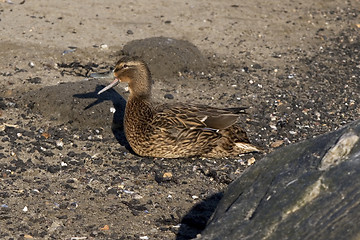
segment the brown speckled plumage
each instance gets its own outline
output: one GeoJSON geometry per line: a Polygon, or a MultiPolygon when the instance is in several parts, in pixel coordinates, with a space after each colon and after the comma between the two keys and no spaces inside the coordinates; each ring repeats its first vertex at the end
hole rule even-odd
{"type": "Polygon", "coordinates": [[[99,92],[100,93],[114,86],[119,82],[126,82],[129,84],[130,94],[126,105],[124,125],[126,137],[134,152],[142,156],[172,158],[196,156],[211,157],[234,157],[244,153],[260,151],[257,147],[251,144],[245,132],[237,122],[238,118],[238,114],[242,112],[243,108],[221,109],[200,105],[187,105],[183,104],[163,105],[159,105],[155,106],[151,101],[151,76],[147,66],[143,61],[134,58],[124,57],[117,63],[114,71],[115,81],[106,88],[99,92]]]}

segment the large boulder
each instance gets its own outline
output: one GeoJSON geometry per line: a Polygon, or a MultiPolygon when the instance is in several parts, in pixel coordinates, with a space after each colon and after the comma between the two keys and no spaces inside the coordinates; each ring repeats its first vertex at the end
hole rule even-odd
{"type": "Polygon", "coordinates": [[[205,230],[199,235],[198,239],[324,239],[359,239],[360,233],[360,120],[336,131],[296,144],[285,147],[267,156],[257,164],[249,169],[239,178],[230,185],[218,205],[205,230]]]}

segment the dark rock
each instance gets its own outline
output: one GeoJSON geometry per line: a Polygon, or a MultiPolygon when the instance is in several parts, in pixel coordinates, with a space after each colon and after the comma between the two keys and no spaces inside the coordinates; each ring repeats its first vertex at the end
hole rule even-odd
{"type": "Polygon", "coordinates": [[[94,159],[92,160],[92,164],[100,165],[103,164],[104,160],[103,162],[103,159],[99,158],[100,159],[94,159]]]}
{"type": "Polygon", "coordinates": [[[82,159],[89,159],[92,157],[90,155],[85,152],[83,152],[79,154],[79,158],[82,159]]]}
{"type": "Polygon", "coordinates": [[[50,166],[49,166],[47,170],[51,173],[55,173],[59,171],[60,171],[61,167],[57,165],[52,165],[50,166]]]}
{"type": "Polygon", "coordinates": [[[178,72],[193,71],[198,72],[205,71],[208,64],[207,60],[196,46],[187,41],[164,37],[155,37],[144,39],[131,41],[123,47],[123,53],[127,55],[140,57],[147,63],[152,74],[157,79],[172,76],[177,76],[178,72]]]}
{"type": "Polygon", "coordinates": [[[107,192],[107,194],[112,194],[117,195],[117,189],[113,188],[110,188],[107,192]]]}
{"type": "Polygon", "coordinates": [[[32,78],[31,77],[26,80],[29,82],[35,84],[40,84],[41,82],[41,78],[40,77],[36,77],[32,78]]]}
{"type": "Polygon", "coordinates": [[[22,168],[26,167],[26,165],[22,160],[18,159],[17,160],[13,160],[9,163],[13,164],[16,168],[22,168]]]}
{"type": "Polygon", "coordinates": [[[168,93],[169,94],[165,94],[164,97],[166,99],[174,99],[174,96],[173,95],[168,93]]]}
{"type": "Polygon", "coordinates": [[[296,144],[282,148],[270,154],[249,169],[229,186],[208,224],[206,228],[197,239],[288,239],[291,235],[291,239],[356,239],[360,232],[360,224],[358,220],[360,216],[360,174],[360,120],[339,130],[296,144]]]}
{"type": "Polygon", "coordinates": [[[67,156],[71,157],[75,157],[77,154],[73,151],[69,151],[71,152],[68,152],[67,156]]]}
{"type": "Polygon", "coordinates": [[[257,64],[254,64],[252,67],[255,69],[261,69],[262,68],[261,65],[257,64]]]}

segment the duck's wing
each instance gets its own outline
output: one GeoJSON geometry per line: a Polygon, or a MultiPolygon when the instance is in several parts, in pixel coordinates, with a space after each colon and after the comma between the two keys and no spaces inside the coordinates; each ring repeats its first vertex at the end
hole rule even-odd
{"type": "Polygon", "coordinates": [[[228,128],[237,122],[240,113],[245,113],[245,108],[234,108],[222,109],[201,105],[195,105],[191,106],[182,104],[177,104],[175,105],[161,105],[155,108],[154,118],[152,124],[163,128],[167,128],[171,127],[187,129],[201,128],[205,128],[217,130],[228,128]]]}

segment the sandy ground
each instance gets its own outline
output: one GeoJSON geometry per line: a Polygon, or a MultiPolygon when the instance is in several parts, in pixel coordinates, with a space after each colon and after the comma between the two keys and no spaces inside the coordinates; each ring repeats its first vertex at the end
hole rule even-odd
{"type": "MultiPolygon", "coordinates": [[[[187,41],[195,45],[203,54],[204,64],[200,70],[178,71],[171,75],[166,69],[155,65],[154,100],[161,102],[191,102],[223,107],[249,106],[248,114],[241,119],[253,142],[270,152],[277,148],[333,130],[359,118],[360,35],[359,0],[281,1],[165,1],[157,0],[150,2],[141,0],[128,2],[91,0],[85,1],[34,1],[2,0],[0,4],[0,194],[0,239],[7,239],[122,239],[189,239],[201,232],[226,186],[253,163],[258,164],[262,154],[240,156],[236,159],[151,159],[135,156],[127,150],[120,125],[114,130],[128,94],[119,88],[113,93],[118,101],[114,103],[112,94],[98,98],[96,92],[107,80],[83,80],[92,73],[109,70],[119,58],[125,45],[134,40],[160,36],[187,41]],[[117,109],[117,118],[108,110],[113,107],[117,109]]],[[[170,56],[164,56],[170,60],[175,60],[170,56]]]]}

